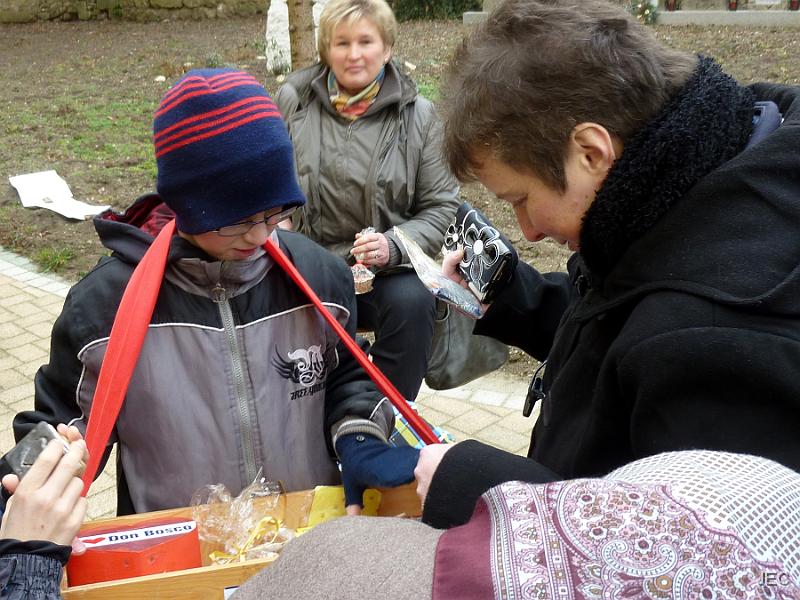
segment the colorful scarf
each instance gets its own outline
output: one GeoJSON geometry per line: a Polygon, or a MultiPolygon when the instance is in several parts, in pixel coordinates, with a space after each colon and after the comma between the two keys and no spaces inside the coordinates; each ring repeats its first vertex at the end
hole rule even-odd
{"type": "Polygon", "coordinates": [[[339,89],[338,83],[332,70],[329,71],[327,82],[328,90],[331,103],[338,113],[344,117],[351,120],[355,120],[364,114],[374,101],[378,94],[385,74],[385,68],[381,68],[377,76],[373,81],[357,94],[352,96],[345,92],[339,89]]]}

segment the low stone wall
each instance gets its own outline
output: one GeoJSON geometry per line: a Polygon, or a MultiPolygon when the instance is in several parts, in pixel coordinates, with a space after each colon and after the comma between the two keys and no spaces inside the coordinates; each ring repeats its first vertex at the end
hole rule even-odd
{"type": "Polygon", "coordinates": [[[136,21],[154,21],[166,19],[204,19],[234,16],[246,16],[265,13],[266,0],[0,0],[0,22],[10,23],[19,22],[31,22],[39,20],[84,20],[114,18],[136,21]]]}
{"type": "MultiPolygon", "coordinates": [[[[789,7],[789,0],[737,0],[737,10],[758,11],[786,11],[789,7]]],[[[689,11],[711,11],[715,10],[728,11],[729,0],[678,0],[678,4],[680,10],[689,11]]],[[[663,11],[665,8],[665,0],[658,0],[658,8],[663,11]]]]}

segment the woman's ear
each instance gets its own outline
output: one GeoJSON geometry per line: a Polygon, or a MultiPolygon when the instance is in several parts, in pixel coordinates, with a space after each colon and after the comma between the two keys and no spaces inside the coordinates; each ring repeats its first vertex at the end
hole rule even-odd
{"type": "Polygon", "coordinates": [[[570,152],[577,160],[579,166],[587,174],[601,181],[605,179],[607,173],[622,151],[622,142],[617,136],[613,135],[603,126],[592,122],[585,122],[575,126],[570,135],[570,152]]]}

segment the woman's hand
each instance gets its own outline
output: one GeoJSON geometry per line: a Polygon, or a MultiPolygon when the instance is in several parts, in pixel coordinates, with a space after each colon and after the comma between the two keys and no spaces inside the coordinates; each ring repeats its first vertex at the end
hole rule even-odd
{"type": "Polygon", "coordinates": [[[381,233],[374,232],[365,234],[357,233],[356,239],[350,252],[355,258],[367,266],[381,267],[386,266],[389,262],[389,243],[387,238],[381,233]]]}
{"type": "Polygon", "coordinates": [[[422,448],[414,473],[417,483],[417,494],[423,507],[429,490],[430,485],[434,475],[446,452],[450,450],[454,444],[431,444],[422,448]]]}
{"type": "MultiPolygon", "coordinates": [[[[448,253],[444,255],[442,263],[442,274],[446,277],[473,293],[458,267],[464,255],[464,250],[462,248],[448,253]]],[[[480,303],[481,315],[485,314],[490,305],[484,303],[480,303]]]]}
{"type": "Polygon", "coordinates": [[[80,477],[85,469],[88,456],[86,445],[76,427],[58,426],[58,431],[70,441],[69,449],[65,455],[61,441],[51,441],[38,457],[22,481],[15,475],[6,475],[1,482],[13,495],[9,500],[0,527],[0,538],[16,539],[22,541],[45,540],[64,545],[71,544],[83,521],[87,507],[86,499],[81,497],[83,483],[80,477]]]}
{"type": "Polygon", "coordinates": [[[442,271],[443,275],[466,289],[469,289],[467,282],[459,270],[458,266],[464,255],[464,250],[461,248],[445,254],[442,263],[442,271]]]}

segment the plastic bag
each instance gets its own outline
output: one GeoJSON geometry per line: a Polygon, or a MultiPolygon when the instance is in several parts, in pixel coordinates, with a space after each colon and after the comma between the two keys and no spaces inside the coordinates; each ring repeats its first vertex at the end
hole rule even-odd
{"type": "Polygon", "coordinates": [[[355,291],[356,295],[371,292],[373,285],[373,281],[375,276],[373,272],[363,264],[359,262],[352,266],[351,269],[353,275],[355,291]]]}
{"type": "MultiPolygon", "coordinates": [[[[356,264],[351,267],[354,281],[355,291],[356,295],[367,293],[372,290],[375,275],[371,269],[366,266],[357,258],[356,260],[356,264]]],[[[375,229],[372,227],[368,227],[361,230],[360,235],[364,235],[370,233],[374,233],[375,229]]]]}
{"type": "Polygon", "coordinates": [[[216,564],[224,564],[256,558],[274,558],[285,543],[295,537],[295,532],[284,526],[278,515],[282,489],[279,483],[266,481],[259,473],[254,482],[245,488],[234,498],[224,484],[213,484],[204,487],[194,493],[191,500],[193,518],[197,522],[199,537],[203,541],[225,549],[211,553],[211,559],[216,564]]]}
{"type": "Polygon", "coordinates": [[[480,302],[472,293],[445,276],[441,271],[441,266],[435,261],[424,253],[417,243],[402,232],[400,228],[394,226],[393,233],[404,246],[407,254],[419,278],[435,297],[451,305],[472,319],[479,319],[482,315],[482,308],[480,302]]]}

